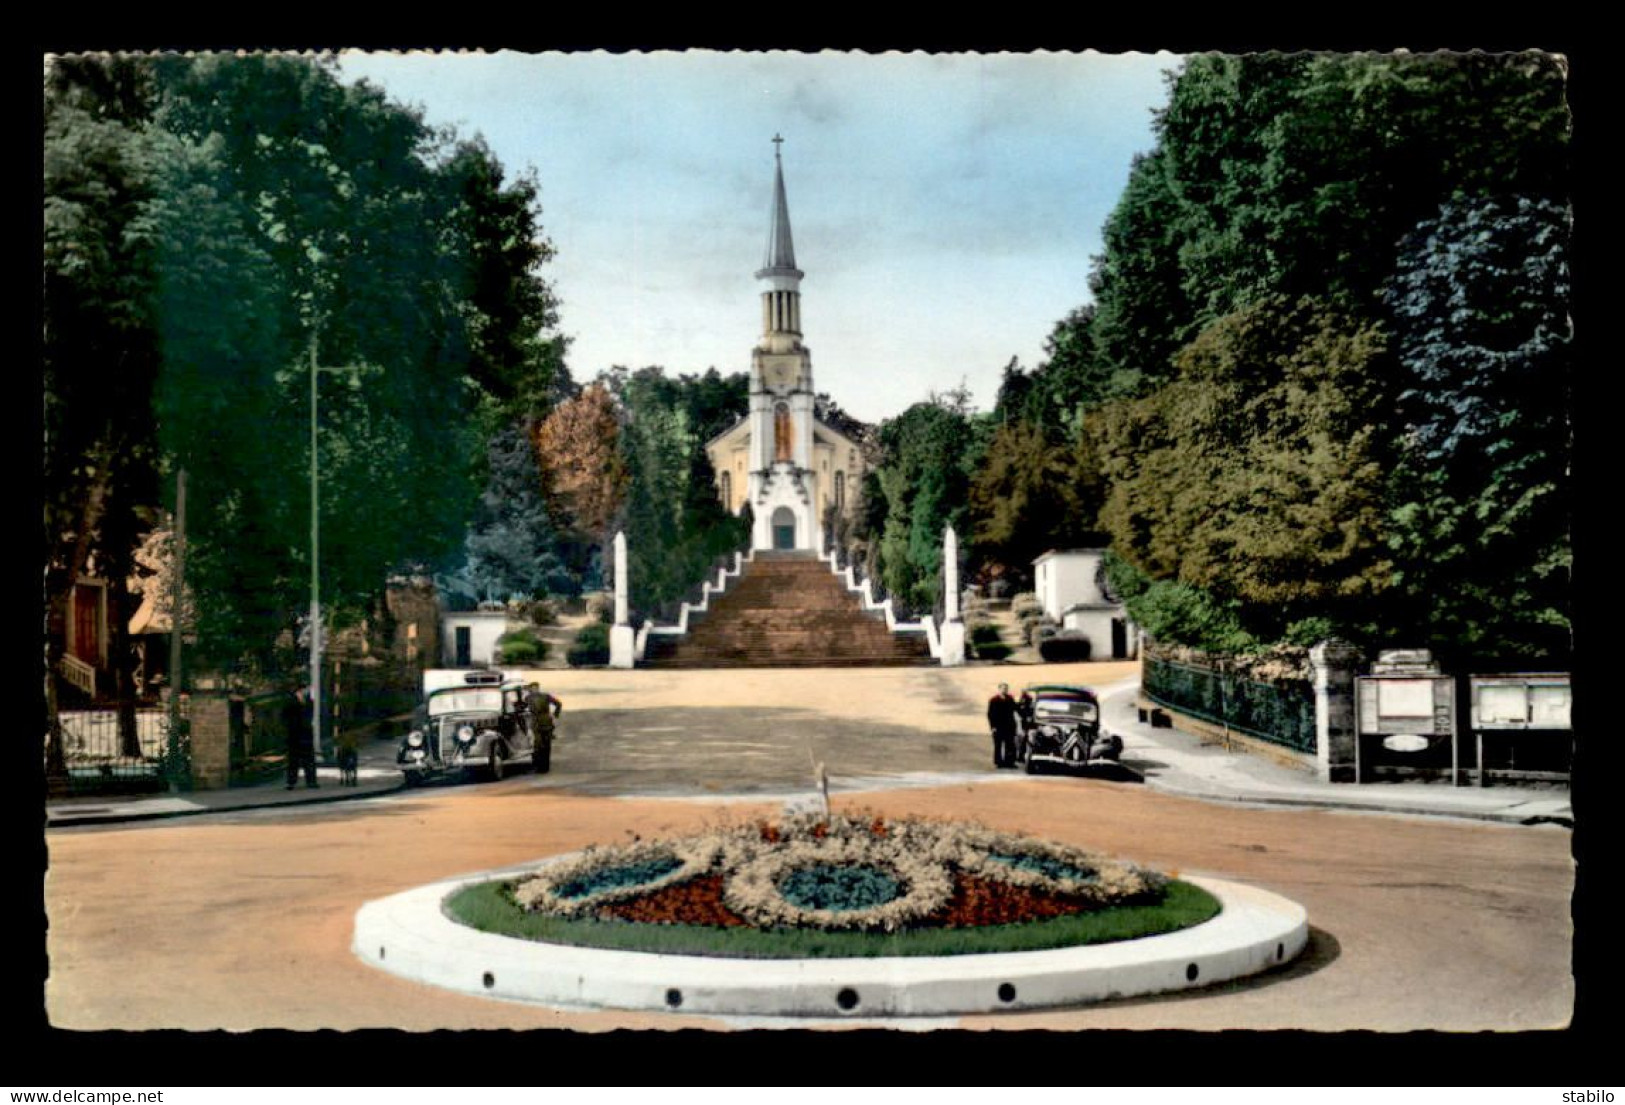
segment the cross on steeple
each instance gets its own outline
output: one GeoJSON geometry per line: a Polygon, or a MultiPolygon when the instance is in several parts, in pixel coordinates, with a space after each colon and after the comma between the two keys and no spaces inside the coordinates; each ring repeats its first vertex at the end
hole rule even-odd
{"type": "Polygon", "coordinates": [[[783,141],[783,137],[776,133],[772,140],[775,145],[775,156],[778,160],[781,152],[780,147],[783,141]]]}

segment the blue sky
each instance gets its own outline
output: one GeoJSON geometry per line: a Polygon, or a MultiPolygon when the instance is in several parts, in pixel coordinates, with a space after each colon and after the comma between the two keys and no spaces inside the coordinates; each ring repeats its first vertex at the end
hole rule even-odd
{"type": "Polygon", "coordinates": [[[803,327],[818,387],[856,416],[875,422],[963,381],[981,410],[992,406],[1002,368],[1013,355],[1032,368],[1054,323],[1088,298],[1086,278],[1104,220],[1121,192],[1133,156],[1152,147],[1151,112],[1166,99],[1162,72],[1179,64],[1173,54],[889,54],[690,51],[646,54],[345,54],[342,72],[380,85],[396,99],[423,107],[430,122],[482,135],[510,171],[533,168],[541,188],[543,226],[558,252],[547,273],[561,300],[561,330],[573,339],[568,364],[580,382],[611,366],[664,365],[670,372],[744,371],[760,328],[758,286],[771,194],[774,133],[782,134],[786,184],[802,286],[803,327]]]}

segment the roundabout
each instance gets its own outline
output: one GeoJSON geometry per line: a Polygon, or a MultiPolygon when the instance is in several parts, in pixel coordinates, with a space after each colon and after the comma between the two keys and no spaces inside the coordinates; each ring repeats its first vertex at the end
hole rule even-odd
{"type": "MultiPolygon", "coordinates": [[[[778,826],[762,825],[762,846],[753,826],[606,851],[595,849],[516,867],[458,876],[367,903],[356,913],[352,950],[364,963],[403,978],[469,995],[550,1006],[773,1017],[937,1016],[1077,1006],[1110,999],[1198,989],[1275,969],[1297,957],[1308,941],[1307,913],[1298,903],[1251,886],[1216,879],[1192,878],[1181,883],[1105,857],[976,828],[899,820],[884,827],[918,862],[887,867],[901,882],[884,905],[791,903],[813,878],[834,894],[845,884],[831,872],[873,874],[885,853],[868,847],[868,827],[841,826],[828,838],[780,840],[778,826]],[[755,936],[809,929],[860,941],[806,954],[774,950],[732,954],[726,940],[677,954],[526,938],[516,932],[482,931],[512,923],[483,921],[478,929],[458,920],[470,891],[499,884],[522,922],[532,910],[572,919],[611,909],[643,895],[651,901],[685,880],[699,881],[712,864],[723,866],[728,887],[713,907],[755,936]],[[1002,885],[1026,903],[1036,885],[1047,888],[1050,906],[1076,914],[1149,911],[1172,887],[1188,895],[1211,895],[1208,919],[1169,921],[1136,938],[988,952],[986,937],[1039,928],[1035,923],[977,927],[949,887],[970,881],[985,898],[988,885],[1002,885]],[[932,932],[940,938],[921,954],[905,950],[913,932],[932,932]],[[1005,868],[1006,885],[967,873],[1005,868]],[[891,940],[852,955],[839,951],[865,940],[891,940]],[[1009,851],[1020,848],[1024,863],[1010,864],[1009,851]]],[[[616,931],[666,936],[679,926],[620,922],[616,931]]],[[[713,926],[688,926],[711,934],[727,931],[713,926]]]]}

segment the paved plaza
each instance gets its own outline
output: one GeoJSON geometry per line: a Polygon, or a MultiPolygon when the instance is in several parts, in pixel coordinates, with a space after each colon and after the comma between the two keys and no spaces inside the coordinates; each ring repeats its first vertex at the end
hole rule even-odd
{"type": "MultiPolygon", "coordinates": [[[[1158,789],[1172,773],[1199,781],[1205,759],[1239,757],[1160,730],[1156,746],[1131,733],[1123,759],[1135,771],[1084,779],[994,772],[982,709],[996,683],[1064,679],[1120,688],[1136,665],[712,672],[549,672],[549,689],[566,703],[553,773],[377,794],[355,801],[50,831],[48,1016],[59,1028],[613,1028],[756,1027],[683,1014],[556,1010],[442,992],[372,970],[349,951],[356,910],[365,902],[459,874],[517,864],[599,843],[682,832],[719,820],[762,816],[811,799],[813,762],[826,765],[837,807],[865,806],[892,815],[969,817],[1174,870],[1251,884],[1299,902],[1309,911],[1310,946],[1281,972],[1180,997],[1114,1001],[1084,1008],[953,1018],[898,1027],[1079,1028],[1539,1029],[1565,1025],[1574,1006],[1569,905],[1575,875],[1569,830],[1545,814],[1516,825],[1466,818],[1566,810],[1566,792],[1523,794],[1493,788],[1451,817],[1418,817],[1313,807],[1317,791],[1310,777],[1289,794],[1279,774],[1252,765],[1232,774],[1255,788],[1221,803],[1158,789]]],[[[1445,802],[1455,787],[1355,788],[1376,798],[1445,802]]],[[[390,747],[380,740],[366,751],[378,781],[390,747]]]]}

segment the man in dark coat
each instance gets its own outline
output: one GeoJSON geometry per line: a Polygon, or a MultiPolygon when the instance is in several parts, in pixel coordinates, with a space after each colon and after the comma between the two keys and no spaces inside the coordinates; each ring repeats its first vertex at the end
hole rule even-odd
{"type": "Polygon", "coordinates": [[[987,718],[992,733],[994,762],[996,768],[1014,767],[1017,708],[1016,700],[1010,695],[1008,685],[1000,683],[997,694],[990,699],[987,711],[987,718]]]}
{"type": "Polygon", "coordinates": [[[531,729],[534,742],[533,763],[537,773],[544,773],[550,770],[551,746],[554,740],[557,718],[562,712],[562,702],[554,696],[533,686],[526,697],[531,719],[531,729]]]}
{"type": "Polygon", "coordinates": [[[318,788],[314,744],[314,734],[309,689],[301,685],[286,697],[282,710],[282,718],[287,744],[287,789],[294,789],[302,768],[307,788],[318,788]]]}

